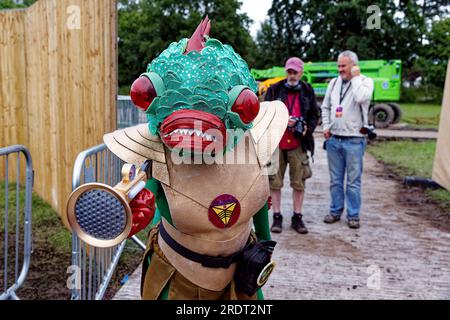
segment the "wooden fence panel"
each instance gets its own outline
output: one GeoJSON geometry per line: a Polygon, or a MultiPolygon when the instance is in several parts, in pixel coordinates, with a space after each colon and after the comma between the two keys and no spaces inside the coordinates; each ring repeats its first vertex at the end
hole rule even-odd
{"type": "MultiPolygon", "coordinates": [[[[35,190],[61,214],[64,209],[67,197],[71,190],[71,183],[73,164],[78,153],[86,148],[101,143],[103,134],[116,129],[117,65],[117,0],[40,0],[28,9],[0,11],[0,146],[22,144],[28,147],[33,157],[35,172],[35,190]]],[[[0,181],[4,170],[0,163],[0,181]]],[[[10,169],[10,174],[14,176],[14,170],[10,169]]]]}

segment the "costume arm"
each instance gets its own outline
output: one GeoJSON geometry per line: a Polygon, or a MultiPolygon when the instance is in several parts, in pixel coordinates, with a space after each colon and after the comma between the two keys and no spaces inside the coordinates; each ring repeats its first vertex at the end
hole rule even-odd
{"type": "Polygon", "coordinates": [[[159,223],[163,216],[169,223],[173,225],[171,216],[169,208],[166,197],[161,185],[161,182],[155,179],[156,178],[152,178],[147,181],[146,188],[150,190],[154,193],[156,200],[156,210],[155,215],[152,222],[152,227],[159,223]]]}
{"type": "Polygon", "coordinates": [[[151,191],[156,196],[154,197],[158,197],[161,185],[159,181],[153,178],[152,178],[148,180],[147,181],[145,188],[151,191]]]}
{"type": "Polygon", "coordinates": [[[256,235],[259,240],[271,240],[270,230],[269,225],[269,219],[268,214],[269,216],[268,204],[267,203],[254,215],[253,219],[253,222],[255,227],[255,231],[256,235]]]}

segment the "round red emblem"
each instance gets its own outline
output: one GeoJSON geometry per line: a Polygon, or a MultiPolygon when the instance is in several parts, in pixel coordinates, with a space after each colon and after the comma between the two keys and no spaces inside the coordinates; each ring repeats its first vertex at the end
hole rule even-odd
{"type": "Polygon", "coordinates": [[[241,209],[239,201],[232,195],[225,194],[219,196],[213,200],[210,206],[208,211],[208,215],[209,219],[213,225],[219,228],[229,228],[237,222],[239,218],[241,209]]]}

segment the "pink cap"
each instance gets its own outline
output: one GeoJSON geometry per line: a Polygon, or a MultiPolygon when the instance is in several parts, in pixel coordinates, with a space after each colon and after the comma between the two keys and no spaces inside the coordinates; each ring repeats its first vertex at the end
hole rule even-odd
{"type": "Polygon", "coordinates": [[[286,63],[285,68],[286,71],[290,69],[291,69],[298,72],[302,72],[304,67],[304,63],[300,58],[296,57],[292,57],[288,59],[286,63]]]}

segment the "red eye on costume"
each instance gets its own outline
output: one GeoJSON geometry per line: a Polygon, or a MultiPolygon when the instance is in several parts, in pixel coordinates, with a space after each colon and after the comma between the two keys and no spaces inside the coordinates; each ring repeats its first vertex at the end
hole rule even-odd
{"type": "Polygon", "coordinates": [[[246,124],[248,124],[255,119],[259,112],[260,104],[258,98],[254,92],[249,89],[244,89],[240,94],[233,105],[231,110],[239,115],[242,121],[246,124]]]}
{"type": "Polygon", "coordinates": [[[135,81],[132,86],[130,95],[132,100],[135,105],[144,111],[146,111],[154,99],[157,95],[156,91],[150,79],[145,76],[142,76],[135,81]]]}

